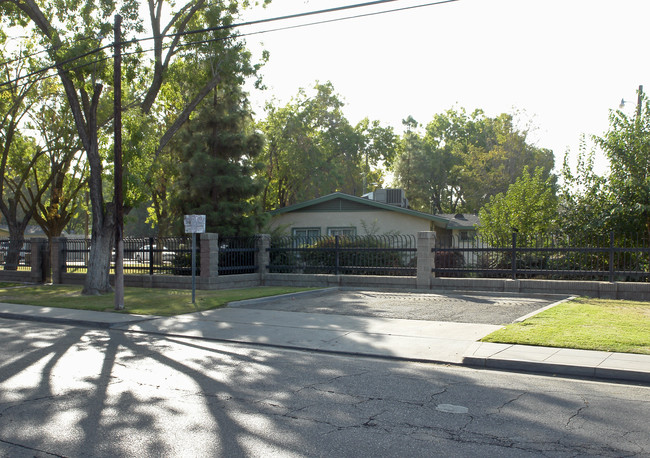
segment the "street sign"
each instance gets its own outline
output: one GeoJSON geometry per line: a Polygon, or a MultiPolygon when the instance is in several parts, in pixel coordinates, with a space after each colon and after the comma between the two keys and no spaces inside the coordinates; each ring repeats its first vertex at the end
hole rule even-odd
{"type": "Polygon", "coordinates": [[[191,254],[192,274],[192,303],[196,305],[195,301],[196,279],[196,233],[205,233],[206,219],[206,215],[184,215],[184,219],[185,233],[192,233],[192,250],[191,254]]]}
{"type": "Polygon", "coordinates": [[[206,215],[184,215],[184,219],[185,233],[205,233],[206,219],[206,215]]]}

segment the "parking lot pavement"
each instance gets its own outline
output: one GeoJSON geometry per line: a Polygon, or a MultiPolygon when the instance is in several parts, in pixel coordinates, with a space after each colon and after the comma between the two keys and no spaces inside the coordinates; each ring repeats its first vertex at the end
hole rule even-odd
{"type": "Polygon", "coordinates": [[[355,316],[481,324],[502,325],[508,324],[550,305],[568,299],[567,295],[530,295],[479,293],[444,293],[413,291],[380,291],[356,289],[329,289],[319,294],[299,295],[288,298],[267,298],[261,301],[246,301],[232,305],[242,308],[355,316]]]}

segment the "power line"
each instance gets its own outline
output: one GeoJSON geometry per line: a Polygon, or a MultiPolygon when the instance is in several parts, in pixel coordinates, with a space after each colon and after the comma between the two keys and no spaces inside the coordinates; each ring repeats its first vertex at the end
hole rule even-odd
{"type": "MultiPolygon", "coordinates": [[[[173,34],[166,35],[166,37],[171,37],[202,33],[220,30],[261,24],[305,17],[309,16],[325,14],[359,8],[374,6],[400,1],[402,0],[376,0],[370,2],[360,3],[325,9],[293,14],[282,16],[251,21],[224,26],[220,26],[189,31],[173,34]]],[[[374,15],[421,7],[454,2],[459,0],[439,0],[432,3],[382,11],[326,21],[322,23],[374,15]]]]}
{"type": "MultiPolygon", "coordinates": [[[[438,0],[438,1],[398,8],[331,19],[287,26],[247,33],[235,34],[224,37],[219,37],[202,40],[183,43],[179,43],[175,46],[179,48],[194,45],[226,40],[233,38],[238,38],[280,31],[288,30],[330,23],[353,19],[403,11],[420,8],[455,2],[460,0],[438,0]]],[[[173,34],[163,35],[164,38],[201,33],[208,31],[213,31],[271,22],[284,19],[288,19],[307,15],[322,14],[326,12],[338,11],[346,7],[340,7],[331,9],[297,14],[255,21],[251,21],[232,25],[184,32],[179,34],[173,34]]],[[[366,6],[397,1],[399,0],[383,0],[350,6],[353,8],[361,5],[366,6]]],[[[145,50],[124,53],[123,55],[130,55],[154,51],[155,50],[150,48],[145,50]]],[[[140,42],[154,39],[152,36],[147,38],[135,39],[128,43],[140,42]]],[[[171,47],[167,46],[162,49],[168,49],[171,47]]]]}
{"type": "MultiPolygon", "coordinates": [[[[177,48],[219,41],[222,41],[233,38],[238,38],[274,32],[294,29],[336,22],[353,19],[403,11],[431,6],[459,1],[457,0],[439,0],[439,1],[388,10],[343,17],[287,26],[247,33],[235,34],[224,37],[219,37],[177,44],[177,48]]],[[[145,50],[124,53],[123,55],[129,55],[154,51],[150,48],[145,50]]],[[[232,27],[237,27],[243,25],[249,25],[250,23],[234,24],[232,27]]],[[[171,37],[179,34],[173,34],[171,35],[165,35],[165,37],[171,37]]],[[[151,39],[151,38],[136,40],[143,41],[151,39]]],[[[163,47],[163,49],[169,49],[169,47],[163,47]]],[[[196,31],[191,31],[191,33],[196,33],[196,31]]],[[[211,31],[218,29],[214,28],[211,31]]],[[[184,34],[191,34],[189,32],[184,34]]]]}
{"type": "Polygon", "coordinates": [[[360,14],[357,15],[312,22],[290,26],[281,27],[267,30],[242,34],[239,36],[247,36],[273,32],[293,29],[336,22],[373,16],[404,11],[414,9],[432,6],[460,1],[458,0],[441,0],[433,2],[405,7],[360,14]]]}
{"type": "MultiPolygon", "coordinates": [[[[168,38],[193,34],[205,33],[207,32],[247,26],[279,21],[321,14],[326,14],[350,9],[378,5],[398,1],[400,0],[377,0],[371,2],[313,11],[282,16],[221,26],[194,30],[171,34],[162,35],[161,38],[168,38]]],[[[48,52],[52,51],[55,47],[51,47],[25,56],[18,57],[4,62],[0,62],[0,66],[12,63],[19,60],[24,59],[48,52]]],[[[157,37],[147,37],[142,39],[132,40],[138,42],[152,40],[157,37]]],[[[75,41],[92,39],[94,37],[81,37],[75,41]]],[[[22,36],[19,38],[30,38],[27,36],[22,36]]],[[[13,39],[20,37],[7,37],[13,39]]],[[[458,0],[448,0],[447,2],[452,1],[458,0]]]]}
{"type": "Polygon", "coordinates": [[[4,66],[15,62],[24,60],[44,53],[49,52],[49,50],[42,50],[26,55],[7,60],[3,62],[0,62],[0,66],[4,66]]]}
{"type": "MultiPolygon", "coordinates": [[[[391,3],[402,0],[376,0],[369,2],[355,4],[332,8],[299,13],[233,24],[200,29],[170,34],[162,35],[159,37],[149,37],[133,40],[138,42],[152,40],[158,38],[169,38],[229,29],[274,22],[342,11],[359,8],[391,3]]],[[[242,34],[239,36],[246,36],[309,26],[358,18],[402,11],[455,2],[460,0],[438,0],[432,2],[404,7],[391,9],[356,15],[284,27],[262,31],[242,34]]]]}
{"type": "MultiPolygon", "coordinates": [[[[84,53],[78,56],[72,57],[43,68],[39,69],[6,82],[0,83],[0,88],[7,85],[11,84],[30,77],[36,75],[40,74],[64,65],[70,63],[74,62],[83,58],[90,55],[95,54],[105,49],[110,48],[114,45],[113,44],[109,44],[84,53]]],[[[82,67],[89,64],[85,64],[80,67],[82,67]]]]}
{"type": "MultiPolygon", "coordinates": [[[[232,34],[225,37],[219,37],[203,40],[175,44],[177,48],[255,35],[312,26],[397,12],[456,2],[460,0],[439,0],[431,2],[386,10],[318,21],[241,34],[232,34]]],[[[288,15],[233,24],[163,35],[158,38],[169,38],[236,28],[298,18],[335,12],[390,3],[401,0],[377,0],[375,1],[288,15]]],[[[109,44],[40,69],[6,82],[0,83],[0,92],[4,91],[3,87],[35,75],[38,75],[104,50],[113,46],[113,44],[109,44]]],[[[147,37],[121,42],[123,46],[151,40],[157,37],[147,37]]],[[[112,57],[106,57],[80,65],[68,70],[73,70],[104,61],[112,57]]],[[[123,53],[123,55],[141,54],[155,50],[149,49],[123,53]]],[[[55,75],[46,75],[37,79],[45,79],[55,75]]],[[[162,49],[168,49],[172,46],[166,46],[162,49]]]]}
{"type": "MultiPolygon", "coordinates": [[[[54,51],[57,48],[54,46],[47,47],[48,48],[33,52],[33,53],[26,55],[13,58],[0,63],[0,67],[18,61],[27,59],[31,57],[37,56],[37,55],[54,51]]],[[[75,42],[101,39],[104,38],[100,36],[98,37],[91,37],[85,36],[87,37],[79,37],[75,38],[75,42]]],[[[20,36],[20,38],[31,38],[33,37],[27,36],[20,36]]],[[[8,37],[14,39],[19,37],[8,37]]]]}

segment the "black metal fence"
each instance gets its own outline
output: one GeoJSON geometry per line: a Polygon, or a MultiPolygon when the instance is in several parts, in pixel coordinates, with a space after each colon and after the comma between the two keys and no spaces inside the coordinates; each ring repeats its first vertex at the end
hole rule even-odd
{"type": "MultiPolygon", "coordinates": [[[[571,238],[564,235],[529,236],[524,234],[513,233],[507,240],[482,237],[438,239],[434,248],[435,266],[432,272],[438,277],[573,279],[578,280],[623,281],[650,281],[650,243],[647,237],[634,237],[611,234],[605,237],[571,238]]],[[[381,236],[335,236],[301,237],[291,236],[271,238],[268,270],[273,273],[294,273],[352,275],[415,276],[417,263],[416,239],[414,235],[385,235],[381,236]]],[[[144,274],[191,275],[191,237],[173,238],[125,238],[124,274],[144,274]]],[[[219,276],[258,272],[259,237],[224,237],[219,239],[219,276]]],[[[64,249],[65,271],[85,273],[90,249],[90,240],[67,238],[64,249]]],[[[8,266],[4,265],[7,241],[0,240],[0,258],[6,270],[30,270],[30,245],[27,241],[21,250],[18,262],[8,266]]],[[[200,268],[200,238],[197,237],[197,275],[200,268]]]]}
{"type": "MultiPolygon", "coordinates": [[[[124,274],[144,274],[191,275],[191,237],[141,237],[137,238],[124,238],[124,274]]],[[[91,240],[83,239],[66,239],[63,256],[65,263],[65,272],[86,272],[91,245],[91,240]]],[[[111,271],[114,271],[115,252],[113,249],[111,260],[111,271]]],[[[197,236],[197,252],[200,247],[200,241],[197,236]]],[[[197,274],[199,273],[200,263],[197,259],[197,274]]]]}
{"type": "Polygon", "coordinates": [[[344,274],[402,276],[416,276],[416,258],[417,254],[416,239],[414,235],[386,235],[384,236],[334,236],[302,237],[292,236],[272,238],[269,251],[270,259],[269,271],[277,273],[344,274]]]}
{"type": "Polygon", "coordinates": [[[436,276],[473,277],[563,279],[612,281],[648,281],[650,277],[650,245],[646,236],[627,236],[611,234],[605,237],[590,237],[572,238],[565,235],[528,235],[513,233],[508,240],[477,236],[471,239],[462,240],[458,238],[438,242],[433,250],[435,254],[435,267],[433,271],[436,276]]]}
{"type": "Polygon", "coordinates": [[[256,257],[259,250],[258,245],[259,237],[219,237],[219,275],[224,275],[253,273],[257,272],[259,268],[257,264],[256,257]]]}
{"type": "Polygon", "coordinates": [[[11,246],[11,241],[7,238],[0,239],[0,266],[2,270],[21,271],[31,271],[31,242],[28,240],[18,244],[18,246],[11,246]]]}
{"type": "MultiPolygon", "coordinates": [[[[124,238],[124,274],[142,274],[191,275],[191,256],[192,250],[191,237],[166,237],[160,238],[148,237],[132,238],[124,238]]],[[[258,250],[257,237],[221,237],[219,241],[219,275],[227,275],[249,273],[253,273],[257,271],[256,255],[258,250]]],[[[87,268],[91,244],[91,240],[81,239],[66,239],[64,250],[65,271],[84,273],[87,268]]],[[[200,237],[196,237],[196,274],[200,275],[200,237]]],[[[114,269],[115,253],[113,249],[111,267],[112,272],[114,269]]]]}

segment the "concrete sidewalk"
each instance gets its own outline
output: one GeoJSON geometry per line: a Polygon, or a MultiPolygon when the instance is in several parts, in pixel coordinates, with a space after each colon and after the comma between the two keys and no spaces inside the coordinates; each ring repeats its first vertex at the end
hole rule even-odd
{"type": "Polygon", "coordinates": [[[176,337],[185,337],[314,351],[488,368],[492,369],[555,374],[614,380],[650,383],[650,355],[639,355],[604,352],[476,342],[501,326],[491,325],[398,319],[237,308],[225,308],[174,317],[152,317],[7,304],[0,303],[0,318],[30,320],[87,326],[176,337]]]}
{"type": "Polygon", "coordinates": [[[279,347],[420,361],[461,364],[467,348],[477,340],[499,328],[499,326],[367,317],[361,317],[325,314],[251,309],[226,308],[209,311],[116,326],[123,330],[174,336],[193,337],[234,342],[270,345],[279,347]]]}

